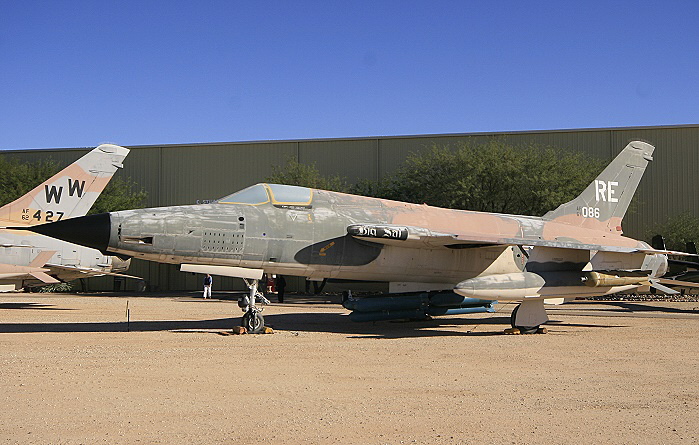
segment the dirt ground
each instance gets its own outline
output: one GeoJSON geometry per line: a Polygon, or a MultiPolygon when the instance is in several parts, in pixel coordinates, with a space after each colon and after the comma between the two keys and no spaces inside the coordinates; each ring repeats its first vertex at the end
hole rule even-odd
{"type": "Polygon", "coordinates": [[[202,300],[191,295],[151,297],[1,294],[0,305],[0,444],[98,444],[245,443],[300,444],[434,444],[699,443],[699,303],[584,301],[550,308],[549,334],[514,336],[500,334],[508,325],[512,305],[498,305],[498,313],[448,317],[419,322],[383,322],[360,324],[349,321],[342,306],[321,300],[289,297],[287,303],[265,307],[265,322],[276,330],[273,335],[222,335],[239,321],[240,311],[233,300],[202,300]],[[127,303],[131,321],[127,329],[127,303]]]}

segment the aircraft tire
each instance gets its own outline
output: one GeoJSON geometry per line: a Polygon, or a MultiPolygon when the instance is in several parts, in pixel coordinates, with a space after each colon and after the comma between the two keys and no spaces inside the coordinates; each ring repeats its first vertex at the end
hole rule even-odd
{"type": "Polygon", "coordinates": [[[515,320],[517,312],[521,305],[517,305],[513,311],[511,315],[510,320],[512,328],[518,328],[521,334],[533,334],[537,332],[540,326],[518,326],[515,324],[515,320]]]}
{"type": "Polygon", "coordinates": [[[243,325],[246,329],[248,333],[254,334],[262,332],[264,328],[264,319],[262,315],[258,312],[247,312],[243,317],[243,325]]]}

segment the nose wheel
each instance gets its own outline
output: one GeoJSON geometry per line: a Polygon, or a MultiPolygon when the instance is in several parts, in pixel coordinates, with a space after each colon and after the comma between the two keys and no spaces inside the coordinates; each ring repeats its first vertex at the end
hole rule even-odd
{"type": "Polygon", "coordinates": [[[254,279],[249,281],[245,278],[245,282],[250,291],[249,296],[246,302],[248,304],[242,306],[245,313],[242,319],[242,326],[246,328],[247,332],[252,334],[261,333],[264,329],[264,318],[261,313],[263,308],[256,306],[256,301],[259,299],[262,303],[269,302],[258,290],[259,280],[254,279]]]}
{"type": "Polygon", "coordinates": [[[255,311],[249,311],[244,314],[242,322],[248,333],[259,333],[263,331],[264,327],[264,318],[259,312],[255,311]]]}

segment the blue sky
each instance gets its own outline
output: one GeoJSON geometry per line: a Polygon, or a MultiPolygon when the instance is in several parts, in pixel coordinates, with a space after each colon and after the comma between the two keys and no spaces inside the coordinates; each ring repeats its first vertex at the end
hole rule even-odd
{"type": "Polygon", "coordinates": [[[0,0],[0,149],[71,147],[85,147],[110,142],[126,145],[471,132],[687,124],[699,123],[699,2],[593,1],[254,1],[66,1],[0,0]]]}

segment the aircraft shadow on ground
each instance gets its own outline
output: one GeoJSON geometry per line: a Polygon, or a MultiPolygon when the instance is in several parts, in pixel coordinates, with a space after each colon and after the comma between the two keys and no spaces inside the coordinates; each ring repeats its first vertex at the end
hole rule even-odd
{"type": "Polygon", "coordinates": [[[3,303],[0,303],[0,309],[6,309],[10,310],[15,309],[31,309],[42,310],[65,311],[71,311],[75,309],[67,308],[58,308],[53,305],[45,304],[30,302],[7,302],[3,303]]]}
{"type": "Polygon", "coordinates": [[[587,315],[595,317],[614,316],[619,315],[645,317],[664,316],[672,318],[673,314],[684,318],[693,318],[692,315],[699,315],[699,303],[694,307],[687,309],[677,307],[659,306],[652,305],[647,302],[613,301],[591,300],[586,303],[593,304],[599,307],[586,307],[588,304],[581,304],[575,307],[571,307],[565,305],[545,308],[549,315],[587,315]]]}
{"type": "MultiPolygon", "coordinates": [[[[265,324],[279,331],[333,333],[346,335],[352,338],[382,338],[386,339],[432,337],[465,336],[482,336],[501,335],[503,327],[509,327],[509,316],[496,315],[485,318],[436,318],[429,320],[405,321],[386,321],[357,323],[350,320],[347,314],[333,312],[319,313],[270,314],[265,316],[265,324]]],[[[208,330],[228,330],[240,325],[241,317],[228,317],[219,319],[199,320],[173,320],[102,322],[68,323],[0,323],[0,333],[43,333],[50,332],[73,333],[125,332],[208,330]]],[[[549,325],[558,327],[599,328],[614,328],[625,327],[615,325],[566,323],[552,319],[549,325]]],[[[48,305],[28,303],[5,303],[6,308],[52,310],[72,310],[70,309],[52,308],[48,305]]]]}
{"type": "MultiPolygon", "coordinates": [[[[330,313],[299,313],[295,314],[265,315],[265,324],[275,330],[297,332],[320,332],[344,334],[351,336],[364,336],[369,335],[385,338],[448,336],[461,336],[470,335],[466,330],[434,330],[429,328],[443,328],[447,326],[457,327],[490,324],[505,323],[508,319],[500,317],[483,320],[458,319],[396,322],[392,321],[361,323],[352,322],[346,314],[330,313]]],[[[205,330],[228,330],[240,325],[241,317],[206,320],[189,320],[139,321],[67,323],[54,322],[48,323],[0,323],[0,333],[45,333],[49,332],[64,333],[133,332],[205,330]]]]}
{"type": "MultiPolygon", "coordinates": [[[[348,315],[335,313],[297,313],[295,314],[278,314],[266,316],[265,323],[275,329],[287,331],[310,332],[321,332],[345,334],[355,338],[407,338],[457,336],[484,336],[499,335],[503,334],[503,329],[510,326],[510,316],[494,316],[486,318],[435,318],[430,320],[408,321],[387,321],[359,323],[350,321],[348,315]]],[[[599,324],[601,325],[568,323],[552,320],[552,326],[563,327],[598,328],[621,328],[626,326],[599,324]]]]}
{"type": "Polygon", "coordinates": [[[657,312],[681,314],[695,314],[699,313],[699,303],[697,303],[697,307],[690,309],[685,309],[670,307],[663,307],[653,306],[641,303],[613,301],[608,301],[603,303],[609,306],[617,307],[619,311],[644,312],[657,312]]]}
{"type": "Polygon", "coordinates": [[[0,333],[35,333],[58,332],[69,333],[128,332],[168,331],[177,330],[203,330],[208,329],[229,330],[234,326],[239,325],[239,320],[231,318],[208,320],[156,321],[108,322],[62,323],[0,323],[0,333]]]}
{"type": "Polygon", "coordinates": [[[432,337],[447,336],[462,336],[469,334],[460,327],[478,324],[495,324],[504,322],[502,318],[498,316],[499,322],[492,319],[483,320],[455,319],[441,319],[410,321],[352,322],[347,315],[339,313],[294,313],[292,314],[276,314],[265,316],[265,323],[277,330],[304,332],[320,332],[342,334],[353,336],[363,337],[368,335],[384,338],[432,337]],[[443,329],[446,327],[453,327],[460,330],[433,330],[437,328],[443,329]]]}

